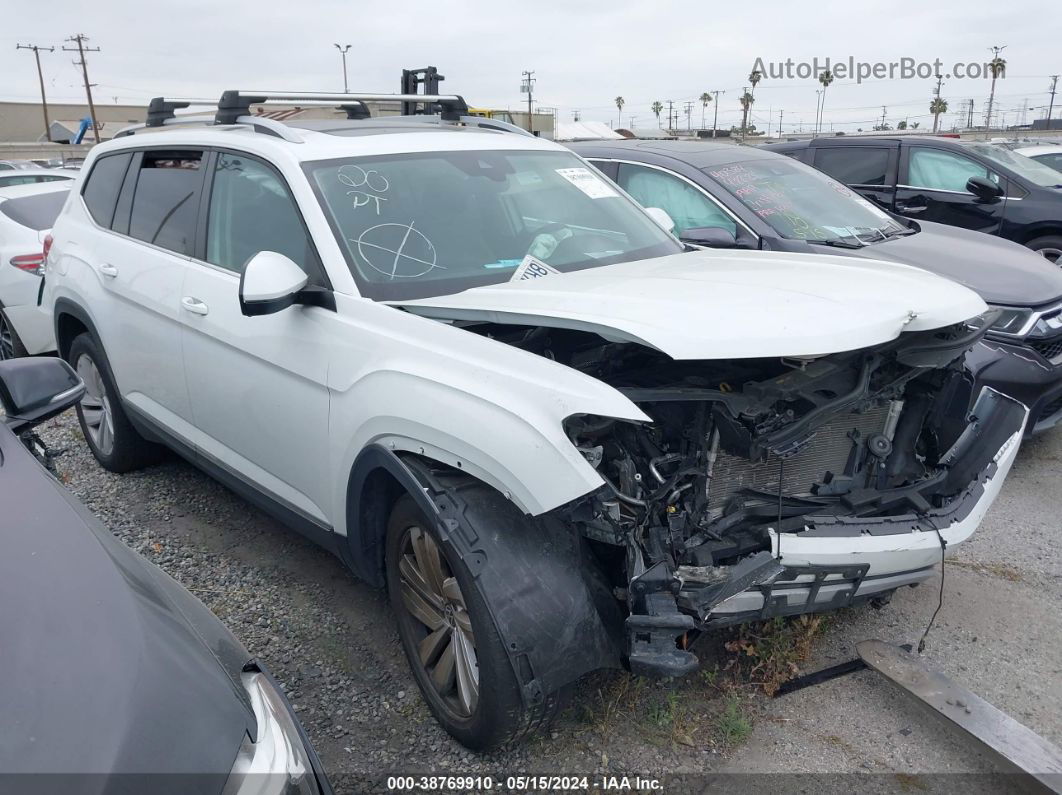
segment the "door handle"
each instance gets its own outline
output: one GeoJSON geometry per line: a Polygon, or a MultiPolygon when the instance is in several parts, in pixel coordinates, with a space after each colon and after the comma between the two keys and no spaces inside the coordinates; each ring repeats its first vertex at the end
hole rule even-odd
{"type": "Polygon", "coordinates": [[[924,203],[919,205],[917,204],[912,205],[901,201],[896,202],[896,207],[899,212],[905,214],[915,214],[920,213],[928,209],[928,205],[924,203]]]}
{"type": "Polygon", "coordinates": [[[209,309],[207,305],[194,297],[184,296],[181,301],[183,308],[190,312],[201,315],[208,315],[209,309]]]}
{"type": "Polygon", "coordinates": [[[117,277],[118,273],[118,269],[114,266],[110,264],[105,263],[101,264],[99,269],[102,274],[108,277],[112,278],[117,277]]]}

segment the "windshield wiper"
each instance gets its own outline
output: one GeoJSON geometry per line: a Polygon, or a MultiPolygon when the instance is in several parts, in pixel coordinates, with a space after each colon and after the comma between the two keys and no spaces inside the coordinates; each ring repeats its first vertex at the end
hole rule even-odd
{"type": "Polygon", "coordinates": [[[804,242],[815,244],[852,249],[858,249],[863,247],[867,244],[863,242],[853,242],[843,238],[835,238],[833,239],[808,239],[804,242]]]}
{"type": "Polygon", "coordinates": [[[918,230],[912,228],[902,227],[891,231],[882,233],[886,239],[891,239],[897,237],[905,236],[917,233],[918,230]]]}

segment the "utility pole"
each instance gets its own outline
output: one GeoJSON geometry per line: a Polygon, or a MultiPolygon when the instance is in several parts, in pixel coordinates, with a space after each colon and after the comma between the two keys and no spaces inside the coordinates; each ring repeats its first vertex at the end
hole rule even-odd
{"type": "Polygon", "coordinates": [[[784,109],[779,111],[779,116],[778,135],[780,139],[782,135],[782,122],[784,113],[784,109]]]}
{"type": "Polygon", "coordinates": [[[687,117],[687,127],[689,133],[692,129],[691,124],[691,115],[694,102],[688,100],[685,104],[685,113],[687,117]]]}
{"type": "MultiPolygon", "coordinates": [[[[93,130],[95,142],[99,144],[100,140],[99,127],[91,92],[91,86],[88,76],[85,52],[100,52],[100,47],[87,47],[83,44],[90,39],[79,33],[66,40],[77,43],[76,51],[80,54],[80,61],[74,64],[82,67],[84,82],[93,130]]],[[[75,48],[62,47],[63,51],[75,51],[75,48]]]]}
{"type": "Polygon", "coordinates": [[[973,124],[973,120],[974,110],[975,103],[973,98],[970,98],[968,106],[968,111],[966,127],[968,129],[972,128],[973,124]]]}
{"type": "Polygon", "coordinates": [[[712,138],[716,137],[717,124],[718,120],[719,98],[720,94],[725,94],[726,91],[715,90],[717,91],[710,92],[715,94],[715,101],[714,116],[712,134],[712,138]]]}
{"type": "Polygon", "coordinates": [[[882,110],[883,110],[880,128],[884,132],[885,128],[887,109],[886,106],[882,106],[882,110]]]}
{"type": "Polygon", "coordinates": [[[50,127],[50,123],[46,98],[45,87],[39,54],[42,49],[48,52],[54,52],[54,47],[43,48],[37,45],[27,45],[17,44],[16,49],[32,50],[35,57],[39,80],[41,94],[43,115],[45,128],[45,134],[49,142],[51,142],[50,127]]]}
{"type": "Polygon", "coordinates": [[[1050,101],[1047,114],[1047,130],[1050,130],[1052,126],[1051,121],[1052,114],[1058,79],[1059,79],[1059,75],[1051,75],[1050,101]]]}
{"type": "Polygon", "coordinates": [[[673,129],[673,101],[668,99],[668,105],[669,131],[673,129]]]}
{"type": "MultiPolygon", "coordinates": [[[[527,92],[528,131],[533,133],[533,116],[532,112],[533,92],[535,80],[533,70],[525,70],[521,73],[523,79],[521,89],[527,92]]],[[[578,119],[578,111],[576,111],[576,122],[578,119]]]]}
{"type": "Polygon", "coordinates": [[[343,79],[344,93],[349,93],[348,82],[348,77],[346,59],[346,54],[351,47],[350,43],[343,46],[335,42],[334,46],[340,51],[342,59],[343,79]]]}

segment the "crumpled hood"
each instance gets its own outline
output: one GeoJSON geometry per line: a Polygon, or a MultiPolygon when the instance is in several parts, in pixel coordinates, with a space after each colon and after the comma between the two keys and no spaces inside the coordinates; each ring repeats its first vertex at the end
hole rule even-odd
{"type": "Polygon", "coordinates": [[[769,253],[753,251],[699,251],[560,274],[532,280],[479,287],[455,294],[395,303],[424,317],[582,329],[615,340],[641,343],[660,350],[675,359],[718,359],[821,355],[883,344],[907,330],[926,330],[954,324],[985,312],[985,304],[972,290],[915,267],[876,261],[861,262],[816,254],[769,253]]]}
{"type": "Polygon", "coordinates": [[[891,260],[926,269],[969,287],[990,303],[1017,306],[1036,306],[1062,299],[1062,269],[1022,245],[997,237],[961,228],[919,220],[920,232],[872,244],[860,249],[832,249],[833,252],[859,258],[891,260]]]}

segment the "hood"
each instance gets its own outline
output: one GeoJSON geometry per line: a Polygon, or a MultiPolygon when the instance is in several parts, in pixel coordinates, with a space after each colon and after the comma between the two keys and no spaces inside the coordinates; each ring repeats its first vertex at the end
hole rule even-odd
{"type": "MultiPolygon", "coordinates": [[[[119,542],[30,457],[11,433],[0,425],[0,504],[4,505],[0,561],[0,657],[0,675],[9,685],[0,689],[0,769],[7,773],[210,773],[225,781],[245,734],[257,735],[255,717],[238,682],[239,671],[251,656],[198,601],[158,569],[119,542]]],[[[157,778],[181,786],[181,776],[157,778]]],[[[106,776],[94,777],[105,790],[106,776]]]]}
{"type": "Polygon", "coordinates": [[[1016,306],[1036,306],[1062,299],[1062,269],[1023,246],[1008,240],[962,228],[920,221],[921,232],[851,250],[830,249],[835,253],[862,258],[888,260],[923,268],[960,283],[975,291],[988,303],[1016,306]]]}
{"type": "Polygon", "coordinates": [[[456,294],[394,303],[411,312],[433,318],[569,328],[595,332],[608,339],[639,343],[655,348],[676,359],[720,359],[820,355],[873,346],[893,339],[906,330],[927,330],[957,323],[986,311],[984,303],[970,290],[926,271],[894,263],[842,261],[832,256],[749,251],[700,251],[470,289],[456,294]]]}

